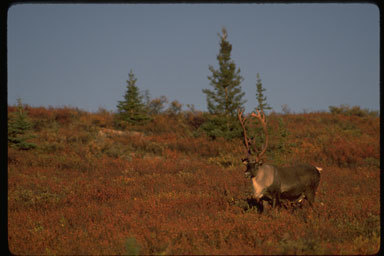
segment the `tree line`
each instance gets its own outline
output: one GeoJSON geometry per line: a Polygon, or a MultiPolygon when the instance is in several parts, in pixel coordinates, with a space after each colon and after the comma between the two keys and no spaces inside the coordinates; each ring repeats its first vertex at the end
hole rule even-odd
{"type": "MultiPolygon", "coordinates": [[[[220,40],[219,44],[220,48],[217,56],[218,66],[217,70],[211,65],[208,66],[211,73],[208,77],[210,88],[202,90],[206,97],[208,113],[204,113],[204,118],[198,122],[198,128],[211,138],[223,137],[229,139],[242,136],[242,129],[237,119],[237,109],[243,109],[246,100],[243,98],[245,94],[242,90],[241,85],[243,78],[240,74],[240,68],[237,68],[231,57],[232,46],[227,39],[228,36],[227,31],[224,27],[219,35],[220,40]]],[[[139,126],[152,120],[154,115],[162,114],[166,114],[172,117],[176,117],[182,112],[182,104],[176,100],[173,101],[168,104],[168,100],[164,95],[150,100],[149,91],[141,91],[136,84],[138,80],[131,69],[129,74],[125,93],[122,100],[117,103],[117,114],[115,115],[115,124],[116,128],[124,129],[129,126],[139,126]]],[[[31,149],[36,147],[36,145],[27,141],[34,137],[31,134],[32,125],[28,117],[28,113],[24,108],[20,98],[18,100],[17,111],[8,115],[8,143],[13,147],[25,150],[31,149]]],[[[363,117],[367,116],[371,116],[375,117],[379,116],[379,112],[366,109],[362,109],[358,106],[339,105],[341,107],[333,106],[329,106],[330,113],[334,114],[351,115],[363,117]]],[[[266,89],[263,87],[259,72],[256,75],[256,99],[257,105],[255,108],[265,111],[272,109],[267,103],[267,99],[264,93],[266,89]]],[[[254,127],[252,131],[249,131],[251,136],[255,136],[260,133],[261,127],[254,127]]],[[[282,105],[283,113],[288,114],[291,112],[287,105],[282,105]]],[[[191,112],[195,112],[194,105],[187,105],[191,112]]],[[[279,127],[285,127],[280,119],[279,127]]],[[[259,136],[260,144],[264,138],[259,136]]],[[[284,132],[281,132],[282,137],[286,137],[284,132]]]]}
{"type": "MultiPolygon", "coordinates": [[[[218,137],[233,138],[241,135],[241,128],[238,123],[236,114],[238,109],[242,109],[246,101],[243,97],[246,94],[242,91],[241,84],[243,78],[240,74],[240,68],[237,68],[231,57],[232,46],[227,39],[228,35],[227,31],[224,27],[219,35],[220,41],[220,50],[217,56],[218,68],[216,69],[210,64],[209,69],[212,74],[208,78],[211,88],[202,90],[206,96],[208,111],[210,115],[206,121],[202,124],[201,128],[212,138],[218,137]]],[[[165,104],[169,101],[163,96],[150,100],[148,91],[141,94],[136,84],[137,79],[131,69],[127,83],[126,92],[124,96],[124,100],[118,102],[117,108],[118,112],[117,115],[121,122],[126,122],[136,125],[150,120],[152,114],[158,114],[163,112],[165,104]]],[[[270,110],[271,108],[267,103],[259,73],[257,73],[256,90],[257,88],[256,99],[258,103],[257,108],[263,110],[270,110]]],[[[182,105],[176,100],[170,103],[169,107],[165,112],[169,114],[176,114],[181,111],[182,105]]]]}

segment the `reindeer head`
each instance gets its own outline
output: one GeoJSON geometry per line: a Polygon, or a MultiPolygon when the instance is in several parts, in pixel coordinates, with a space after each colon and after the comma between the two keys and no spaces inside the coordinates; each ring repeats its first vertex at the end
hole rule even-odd
{"type": "Polygon", "coordinates": [[[243,112],[239,108],[238,113],[238,118],[243,129],[244,140],[244,144],[247,151],[247,157],[242,159],[242,161],[246,166],[247,168],[245,172],[245,176],[251,178],[256,176],[256,172],[263,163],[263,157],[266,151],[268,144],[268,138],[267,125],[265,115],[263,111],[256,110],[257,114],[252,111],[251,116],[257,118],[262,124],[265,135],[265,143],[260,153],[256,147],[254,138],[248,138],[245,125],[246,125],[247,119],[243,116],[243,112]]]}

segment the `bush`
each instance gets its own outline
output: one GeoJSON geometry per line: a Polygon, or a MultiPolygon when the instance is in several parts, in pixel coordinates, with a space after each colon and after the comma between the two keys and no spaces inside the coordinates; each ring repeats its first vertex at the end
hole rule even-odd
{"type": "Polygon", "coordinates": [[[371,111],[368,109],[361,109],[360,106],[356,106],[350,107],[350,106],[346,104],[342,104],[338,107],[334,106],[329,106],[329,109],[330,113],[335,114],[340,114],[348,116],[361,116],[359,117],[371,116],[375,117],[379,116],[379,112],[377,111],[371,111]]]}
{"type": "Polygon", "coordinates": [[[139,255],[140,253],[140,247],[136,241],[136,239],[132,237],[130,237],[126,239],[125,247],[126,249],[126,254],[129,255],[139,255]]]}
{"type": "Polygon", "coordinates": [[[114,114],[110,111],[107,110],[103,108],[99,108],[97,112],[92,115],[91,116],[91,123],[96,126],[105,128],[106,127],[112,127],[113,125],[113,120],[114,114]]]}
{"type": "Polygon", "coordinates": [[[166,112],[170,115],[173,116],[180,114],[180,113],[182,109],[182,104],[180,103],[176,100],[175,100],[171,102],[166,112]]]}
{"type": "Polygon", "coordinates": [[[197,130],[203,123],[207,121],[206,115],[200,112],[195,113],[189,112],[187,112],[185,116],[187,122],[189,126],[190,126],[194,129],[197,130]]]}

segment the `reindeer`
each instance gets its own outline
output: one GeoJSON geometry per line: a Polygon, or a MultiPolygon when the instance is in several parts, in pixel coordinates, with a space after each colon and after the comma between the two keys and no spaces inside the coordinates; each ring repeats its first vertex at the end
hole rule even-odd
{"type": "Polygon", "coordinates": [[[262,110],[251,113],[251,117],[255,117],[261,122],[265,136],[265,142],[260,153],[255,146],[254,138],[248,138],[246,128],[245,128],[247,120],[243,115],[243,111],[238,109],[238,118],[243,129],[244,143],[247,153],[247,157],[241,160],[246,165],[245,176],[251,179],[254,192],[253,197],[260,211],[263,211],[263,201],[269,201],[273,208],[280,205],[280,199],[292,201],[296,203],[301,203],[305,198],[311,207],[313,207],[316,192],[320,179],[320,172],[322,168],[306,164],[301,164],[289,167],[280,167],[273,165],[264,163],[264,155],[268,146],[268,135],[266,117],[262,110]]]}

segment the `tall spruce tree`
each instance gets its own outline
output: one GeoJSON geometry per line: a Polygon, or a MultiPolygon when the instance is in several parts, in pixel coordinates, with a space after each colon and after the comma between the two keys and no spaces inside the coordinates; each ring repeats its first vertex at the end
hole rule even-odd
{"type": "Polygon", "coordinates": [[[259,73],[257,73],[256,78],[257,78],[256,83],[256,90],[257,90],[256,94],[256,98],[259,106],[254,109],[264,110],[263,111],[267,110],[271,110],[272,108],[268,105],[266,101],[266,97],[263,92],[267,89],[263,88],[259,73]]]}
{"type": "Polygon", "coordinates": [[[119,118],[122,120],[132,124],[138,124],[142,122],[146,121],[150,118],[146,112],[146,108],[143,102],[143,95],[141,95],[139,89],[136,85],[137,79],[133,73],[131,68],[129,75],[129,80],[127,80],[127,90],[124,96],[124,101],[119,101],[117,106],[119,118]]]}
{"type": "Polygon", "coordinates": [[[236,69],[236,66],[234,62],[231,58],[232,45],[227,40],[227,32],[225,28],[222,29],[222,35],[218,34],[220,38],[220,51],[217,57],[219,68],[217,69],[210,65],[209,69],[213,74],[207,78],[210,80],[210,84],[213,88],[213,90],[203,89],[203,93],[205,93],[207,98],[208,111],[212,114],[219,114],[227,116],[235,116],[238,108],[242,106],[246,101],[242,99],[244,95],[239,84],[244,80],[240,74],[240,68],[236,69]]]}
{"type": "Polygon", "coordinates": [[[213,73],[208,78],[213,89],[202,89],[206,96],[209,114],[215,114],[210,117],[208,121],[202,125],[201,129],[205,131],[211,138],[224,137],[229,139],[234,137],[241,136],[241,129],[236,118],[237,109],[242,107],[245,102],[243,99],[244,94],[241,89],[240,83],[244,80],[240,74],[240,69],[236,67],[235,63],[231,58],[232,45],[227,41],[227,31],[224,27],[222,30],[222,34],[218,34],[220,38],[220,50],[217,56],[219,66],[217,70],[213,66],[209,65],[209,70],[213,73]]]}

